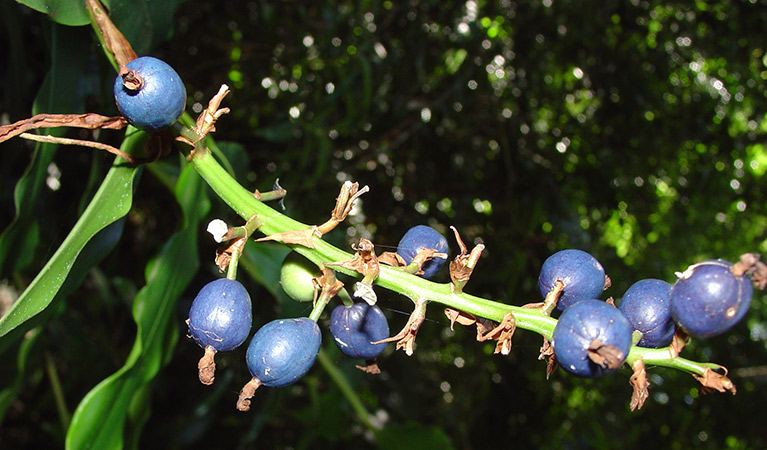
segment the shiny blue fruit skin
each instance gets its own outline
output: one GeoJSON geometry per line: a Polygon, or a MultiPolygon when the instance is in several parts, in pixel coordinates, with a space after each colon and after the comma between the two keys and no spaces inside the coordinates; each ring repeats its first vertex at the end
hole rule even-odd
{"type": "Polygon", "coordinates": [[[563,312],[553,332],[552,343],[556,360],[563,369],[577,376],[591,378],[597,378],[612,373],[616,369],[605,369],[590,360],[588,356],[588,348],[593,340],[597,339],[605,345],[613,345],[623,353],[624,361],[630,350],[632,341],[632,329],[630,324],[623,314],[616,308],[600,300],[594,299],[587,299],[576,303],[563,312]]]}
{"type": "Polygon", "coordinates": [[[193,301],[189,314],[188,328],[191,336],[202,348],[211,347],[217,351],[229,351],[241,345],[250,333],[252,318],[252,304],[249,294],[242,284],[235,280],[223,278],[209,283],[202,288],[193,301]]]}
{"type": "Polygon", "coordinates": [[[246,362],[252,376],[263,385],[271,387],[282,387],[292,384],[302,377],[313,365],[319,350],[321,342],[321,333],[317,323],[307,318],[278,319],[268,323],[258,330],[251,340],[246,353],[246,362]]]}
{"type": "Polygon", "coordinates": [[[144,84],[141,89],[134,91],[127,89],[123,84],[123,77],[118,75],[115,80],[113,90],[118,109],[132,126],[151,133],[167,127],[174,123],[182,114],[186,105],[186,91],[182,80],[172,67],[163,61],[153,57],[145,56],[136,59],[126,64],[127,68],[134,71],[143,78],[144,84]]]}
{"type": "Polygon", "coordinates": [[[642,339],[636,344],[641,347],[652,348],[666,347],[672,340],[675,328],[670,309],[670,297],[671,285],[663,280],[655,279],[644,279],[633,284],[625,293],[618,307],[621,312],[626,316],[633,329],[642,332],[642,339]]]}
{"type": "Polygon", "coordinates": [[[601,264],[591,255],[584,251],[576,249],[566,249],[558,252],[547,258],[543,265],[539,276],[538,285],[539,291],[544,298],[554,286],[557,280],[561,280],[565,285],[557,304],[557,308],[562,311],[581,300],[598,298],[605,286],[605,272],[601,264]]]}
{"type": "MultiPolygon", "coordinates": [[[[429,226],[419,225],[409,229],[402,238],[399,243],[397,249],[397,253],[404,259],[406,264],[410,264],[412,261],[422,249],[435,249],[439,253],[449,254],[449,249],[447,241],[439,232],[429,226]]],[[[423,274],[422,278],[431,279],[445,264],[448,259],[437,258],[433,258],[422,265],[423,274]]]]}
{"type": "Polygon", "coordinates": [[[386,347],[386,343],[371,344],[389,337],[389,328],[386,318],[378,306],[371,306],[364,302],[359,302],[350,307],[339,305],[331,313],[330,331],[338,348],[346,355],[355,358],[372,359],[379,355],[386,347]]]}
{"type": "Polygon", "coordinates": [[[752,281],[746,276],[736,276],[732,271],[732,264],[723,260],[710,260],[690,266],[672,287],[670,304],[672,317],[688,334],[700,338],[711,337],[725,332],[738,323],[748,311],[753,293],[752,281]]]}

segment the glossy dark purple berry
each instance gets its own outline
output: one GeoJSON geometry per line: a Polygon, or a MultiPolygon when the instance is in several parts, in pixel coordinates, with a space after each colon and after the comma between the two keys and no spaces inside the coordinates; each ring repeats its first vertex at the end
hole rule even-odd
{"type": "Polygon", "coordinates": [[[636,344],[642,347],[657,348],[669,345],[674,335],[674,322],[671,317],[670,306],[670,297],[671,285],[663,280],[653,279],[644,279],[633,284],[625,293],[618,307],[621,312],[626,316],[633,329],[642,333],[642,339],[636,344]]]}
{"type": "Polygon", "coordinates": [[[331,313],[330,331],[339,349],[345,354],[353,358],[374,359],[386,348],[386,343],[371,344],[389,337],[389,328],[386,318],[378,306],[371,306],[364,302],[359,302],[350,307],[339,305],[331,313]]]}
{"type": "Polygon", "coordinates": [[[554,286],[557,280],[563,281],[564,287],[556,307],[561,311],[581,300],[598,298],[605,287],[605,272],[601,264],[591,255],[584,251],[576,249],[566,249],[558,252],[547,258],[543,265],[539,276],[538,287],[541,294],[544,298],[554,286]]]}
{"type": "Polygon", "coordinates": [[[145,56],[136,59],[126,64],[127,71],[122,72],[115,80],[113,90],[118,109],[132,126],[150,133],[167,127],[174,123],[183,113],[186,103],[186,90],[180,77],[170,65],[154,57],[145,56]]]}
{"type": "Polygon", "coordinates": [[[308,318],[298,318],[296,319],[279,319],[269,322],[258,330],[251,340],[246,353],[246,362],[252,376],[262,385],[273,387],[280,387],[290,385],[302,377],[313,365],[319,350],[321,342],[321,333],[317,324],[308,318]]]}
{"type": "Polygon", "coordinates": [[[223,278],[206,284],[195,297],[189,312],[188,326],[191,337],[203,348],[211,347],[216,351],[229,351],[241,345],[250,333],[252,317],[252,306],[250,296],[242,284],[235,280],[223,278]]]}
{"type": "Polygon", "coordinates": [[[597,299],[586,299],[578,302],[566,309],[561,315],[553,333],[552,342],[556,359],[560,366],[570,373],[583,377],[596,378],[614,372],[625,360],[631,347],[633,330],[624,315],[615,307],[597,299]]]}
{"type": "Polygon", "coordinates": [[[692,265],[682,274],[671,289],[670,306],[673,319],[690,335],[701,338],[711,337],[729,330],[743,318],[749,308],[753,292],[752,281],[746,276],[733,274],[733,264],[723,260],[712,260],[692,265]]]}
{"type": "MultiPolygon", "coordinates": [[[[447,241],[444,236],[434,229],[428,226],[423,225],[419,225],[409,229],[402,238],[399,243],[397,249],[397,253],[404,259],[406,264],[410,264],[419,252],[423,249],[435,249],[437,253],[441,253],[448,254],[449,250],[447,241]]],[[[423,273],[422,278],[431,279],[445,264],[447,260],[446,258],[435,257],[430,260],[425,262],[422,266],[423,273]]]]}

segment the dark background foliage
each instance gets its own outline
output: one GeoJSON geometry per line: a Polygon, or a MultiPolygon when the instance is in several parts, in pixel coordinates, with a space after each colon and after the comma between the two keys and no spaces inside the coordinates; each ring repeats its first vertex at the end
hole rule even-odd
{"type": "MultiPolygon", "coordinates": [[[[619,299],[628,286],[645,277],[675,280],[674,272],[705,258],[735,259],[747,250],[767,254],[766,146],[767,60],[763,31],[767,21],[765,1],[701,2],[593,1],[412,1],[248,2],[198,1],[182,5],[175,15],[173,35],[151,52],[177,68],[188,88],[189,110],[198,112],[223,82],[233,87],[226,103],[233,111],[218,123],[215,136],[228,153],[243,186],[265,190],[278,178],[287,191],[287,214],[306,223],[323,222],[344,179],[371,186],[345,227],[327,238],[344,249],[361,237],[372,238],[380,251],[391,250],[408,227],[425,222],[448,235],[453,224],[467,242],[483,242],[487,248],[466,291],[515,305],[541,300],[536,287],[538,270],[548,254],[568,246],[589,250],[602,262],[613,283],[605,295],[619,299]]],[[[765,448],[760,408],[765,402],[767,324],[763,292],[756,295],[748,318],[728,334],[687,347],[686,357],[726,364],[739,393],[702,396],[689,374],[651,367],[651,398],[641,412],[628,411],[628,370],[601,380],[580,380],[559,372],[546,381],[544,363],[537,360],[541,337],[519,330],[510,357],[492,355],[493,344],[475,342],[473,328],[450,331],[439,307],[431,306],[413,357],[387,350],[379,377],[365,376],[326,345],[368,408],[397,433],[395,445],[448,438],[454,448],[765,448]]],[[[44,366],[46,357],[56,362],[70,409],[98,382],[118,368],[128,353],[135,329],[128,312],[148,259],[170,234],[181,213],[153,170],[143,173],[118,247],[68,300],[66,309],[45,327],[25,389],[5,416],[0,444],[7,448],[48,448],[63,441],[44,366]]],[[[182,337],[170,363],[155,382],[151,417],[144,428],[140,448],[267,448],[370,447],[370,438],[326,373],[318,366],[296,387],[259,391],[250,414],[234,411],[235,391],[249,378],[240,352],[222,357],[215,389],[200,386],[193,372],[200,349],[182,337]]],[[[113,74],[88,28],[66,28],[8,0],[4,0],[0,50],[5,81],[0,106],[3,123],[24,118],[48,68],[47,40],[53,32],[78,44],[89,71],[86,111],[117,114],[109,94],[113,74]]],[[[40,194],[46,217],[41,233],[44,244],[25,269],[6,275],[9,285],[22,288],[46,261],[79,213],[77,203],[111,159],[85,150],[67,150],[54,158],[61,173],[61,189],[40,194]]],[[[2,145],[2,226],[14,218],[13,188],[28,161],[28,147],[2,145]]],[[[278,302],[253,279],[243,279],[255,299],[255,322],[309,312],[301,305],[278,302]]],[[[192,295],[215,275],[212,242],[200,233],[203,267],[178,308],[180,330],[192,295]]],[[[379,293],[393,331],[405,324],[410,302],[392,293],[379,293]]],[[[221,203],[210,216],[237,220],[221,203]]]]}

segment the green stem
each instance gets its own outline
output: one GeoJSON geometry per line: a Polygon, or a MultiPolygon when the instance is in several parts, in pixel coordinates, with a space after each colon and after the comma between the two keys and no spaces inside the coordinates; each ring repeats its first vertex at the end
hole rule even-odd
{"type": "Polygon", "coordinates": [[[364,425],[372,431],[376,431],[379,429],[370,421],[370,415],[360,399],[344,375],[332,361],[325,351],[321,349],[317,357],[318,360],[334,382],[339,388],[350,405],[364,425]]]}
{"type": "Polygon", "coordinates": [[[316,302],[308,318],[314,321],[314,323],[318,321],[322,313],[332,297],[325,292],[324,288],[322,292],[316,302]]]}
{"type": "Polygon", "coordinates": [[[47,351],[44,356],[45,358],[45,368],[50,381],[53,394],[57,410],[61,428],[65,435],[68,429],[71,417],[67,407],[63,389],[53,359],[47,351]]]}
{"type": "Polygon", "coordinates": [[[237,271],[240,257],[242,252],[240,248],[236,248],[232,253],[231,258],[228,265],[226,278],[230,280],[236,280],[237,271]]]}
{"type": "MultiPolygon", "coordinates": [[[[510,312],[514,315],[517,327],[538,333],[550,340],[557,321],[537,309],[519,307],[497,302],[460,292],[454,292],[450,285],[435,283],[386,265],[381,265],[375,285],[404,295],[415,301],[420,299],[450,307],[460,311],[499,322],[510,312]]],[[[260,224],[258,230],[267,235],[305,229],[309,226],[284,215],[254,198],[253,194],[237,183],[218,163],[209,151],[197,151],[191,162],[197,171],[222,200],[239,215],[246,220],[256,216],[260,224]]],[[[674,356],[667,349],[649,349],[633,346],[627,359],[629,364],[641,357],[647,364],[669,367],[700,374],[707,368],[720,367],[715,364],[698,363],[674,356]]],[[[314,248],[295,245],[293,249],[319,265],[325,262],[338,262],[352,259],[352,255],[325,242],[315,236],[313,240],[314,248]]],[[[333,269],[353,276],[359,276],[355,272],[337,266],[333,269]]]]}
{"type": "Polygon", "coordinates": [[[681,370],[690,373],[694,373],[699,375],[703,375],[706,369],[717,369],[721,367],[717,364],[713,363],[702,363],[689,360],[678,356],[674,357],[669,347],[656,349],[638,347],[633,346],[625,362],[630,366],[638,359],[642,359],[646,365],[653,365],[666,367],[681,370]]]}
{"type": "Polygon", "coordinates": [[[341,288],[337,295],[345,306],[350,307],[354,305],[354,301],[351,296],[345,288],[341,288]]]}

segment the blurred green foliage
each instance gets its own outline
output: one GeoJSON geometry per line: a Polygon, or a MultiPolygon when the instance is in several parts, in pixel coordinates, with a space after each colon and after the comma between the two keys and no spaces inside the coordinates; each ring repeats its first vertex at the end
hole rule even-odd
{"type": "MultiPolygon", "coordinates": [[[[517,305],[537,301],[536,278],[542,261],[555,250],[573,246],[591,251],[604,265],[613,282],[605,296],[619,297],[636,280],[651,277],[673,281],[674,273],[701,259],[719,257],[732,260],[748,250],[767,254],[767,146],[767,48],[762,34],[767,22],[767,2],[535,1],[440,1],[220,2],[208,0],[183,4],[175,14],[172,37],[150,51],[180,72],[189,90],[190,111],[198,112],[223,82],[234,88],[225,104],[233,110],[217,124],[216,139],[238,143],[223,146],[242,185],[267,191],[277,177],[288,192],[287,213],[305,223],[321,223],[330,211],[340,183],[347,179],[371,186],[344,227],[326,238],[344,249],[364,236],[389,251],[409,227],[424,222],[446,232],[454,224],[467,242],[483,242],[487,248],[466,291],[517,305]]],[[[460,448],[766,448],[760,410],[767,398],[767,315],[763,293],[757,293],[749,317],[727,335],[689,345],[686,356],[726,364],[739,394],[700,396],[697,383],[684,373],[650,367],[651,398],[641,412],[628,412],[628,370],[602,380],[580,380],[559,372],[547,381],[536,334],[518,332],[510,357],[492,355],[493,344],[475,342],[473,328],[450,331],[440,309],[432,306],[412,358],[390,348],[379,363],[385,372],[376,378],[360,373],[330,345],[325,350],[346,374],[367,409],[385,426],[379,444],[403,449],[416,438],[460,448]]],[[[17,387],[3,419],[0,448],[48,448],[64,445],[59,396],[71,412],[94,386],[124,365],[137,331],[130,315],[132,300],[144,284],[144,268],[184,218],[171,190],[180,166],[173,156],[155,164],[142,176],[119,244],[37,334],[3,352],[6,360],[29,359],[0,368],[0,388],[17,387]],[[62,385],[52,390],[49,360],[54,362],[62,385]]],[[[372,439],[328,375],[318,366],[296,387],[258,391],[250,414],[234,411],[235,392],[249,377],[240,351],[221,356],[215,387],[200,386],[194,372],[200,349],[182,338],[152,386],[151,410],[136,448],[366,448],[372,439]]],[[[5,89],[0,92],[2,123],[26,118],[49,67],[56,61],[55,41],[77,49],[81,110],[116,115],[110,92],[113,74],[89,29],[52,25],[47,17],[8,0],[0,0],[0,58],[5,89]]],[[[53,253],[94,191],[91,182],[104,175],[111,158],[80,149],[65,149],[52,156],[61,187],[40,189],[32,212],[35,246],[26,253],[0,254],[3,269],[4,293],[23,289],[53,253]]],[[[255,300],[256,325],[280,316],[307,314],[306,306],[274,298],[274,272],[274,249],[254,257],[242,276],[255,300]]],[[[16,140],[0,145],[0,224],[5,229],[16,217],[13,190],[30,160],[31,146],[16,140]]],[[[202,267],[174,311],[180,333],[191,296],[215,275],[213,242],[199,230],[202,267]]],[[[394,331],[404,324],[411,302],[383,291],[378,294],[394,331]]],[[[142,38],[139,26],[129,38],[146,53],[169,29],[142,38]]],[[[237,220],[222,204],[214,202],[210,217],[237,220]]],[[[103,140],[120,142],[116,133],[101,132],[103,140]]]]}

